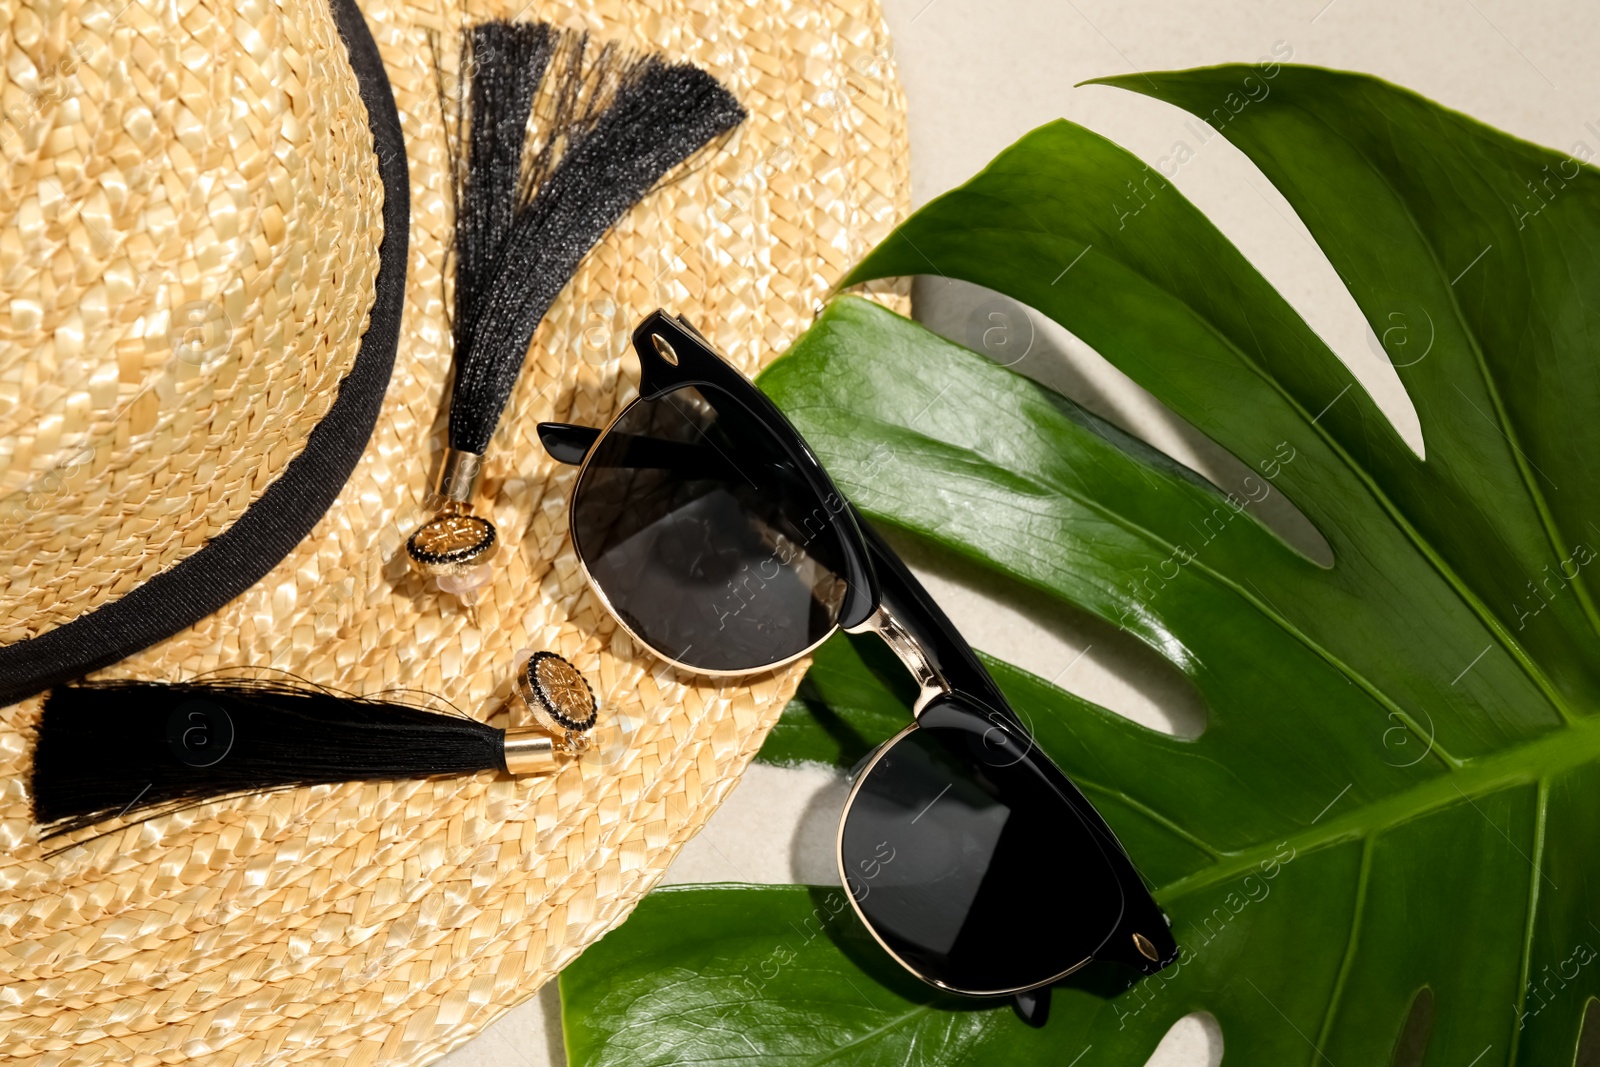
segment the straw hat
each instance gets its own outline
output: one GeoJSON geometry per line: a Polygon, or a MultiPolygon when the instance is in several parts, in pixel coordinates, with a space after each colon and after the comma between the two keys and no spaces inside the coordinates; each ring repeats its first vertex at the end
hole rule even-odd
{"type": "Polygon", "coordinates": [[[622,344],[636,319],[663,304],[687,316],[750,374],[802,332],[833,282],[906,211],[904,110],[875,0],[815,0],[763,5],[723,0],[563,0],[531,9],[371,0],[363,9],[404,130],[405,161],[385,150],[383,87],[362,70],[363,31],[351,1],[37,0],[1,14],[0,270],[10,310],[0,329],[0,685],[27,687],[131,652],[97,676],[179,680],[236,666],[268,667],[357,693],[415,687],[486,718],[503,702],[518,649],[552,649],[578,665],[603,707],[596,752],[553,779],[472,778],[311,788],[208,805],[125,827],[50,856],[31,821],[26,784],[38,697],[0,709],[0,1058],[23,1060],[420,1063],[439,1055],[527,996],[628,911],[724,797],[790,694],[805,665],[719,687],[670,671],[631,644],[584,585],[564,521],[572,472],[547,460],[533,430],[540,419],[602,423],[630,397],[636,371],[622,344]],[[403,564],[402,542],[424,517],[443,438],[450,349],[441,271],[450,227],[446,151],[428,36],[482,17],[540,18],[706,67],[751,113],[730,142],[647,199],[596,248],[544,321],[490,453],[480,498],[507,543],[475,605],[441,594],[403,564]],[[407,163],[410,197],[385,185],[407,163]]]}

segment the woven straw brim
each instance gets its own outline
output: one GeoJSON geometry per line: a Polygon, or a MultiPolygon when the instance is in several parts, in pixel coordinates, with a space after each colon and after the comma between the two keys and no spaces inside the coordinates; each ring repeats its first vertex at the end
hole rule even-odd
{"type": "Polygon", "coordinates": [[[49,858],[31,822],[25,785],[37,699],[0,712],[5,782],[0,908],[0,1057],[25,1062],[422,1063],[442,1054],[528,995],[631,909],[726,795],[792,692],[805,665],[718,685],[665,669],[626,638],[585,585],[566,530],[572,472],[546,459],[533,430],[541,418],[602,424],[633,394],[637,369],[622,340],[641,316],[661,305],[686,315],[750,374],[802,333],[834,281],[905,213],[908,187],[903,107],[880,14],[873,0],[772,4],[619,0],[471,10],[471,15],[537,17],[701,64],[731,88],[752,116],[728,143],[635,209],[593,253],[543,323],[489,459],[483,491],[507,546],[473,610],[429,588],[400,561],[401,542],[427,514],[427,489],[444,443],[442,405],[450,358],[441,275],[450,222],[445,150],[426,31],[454,32],[465,16],[458,7],[418,8],[387,0],[365,5],[395,89],[410,156],[413,221],[408,297],[396,370],[373,440],[343,493],[306,542],[230,607],[105,674],[174,680],[247,664],[366,694],[405,687],[436,694],[485,719],[500,706],[517,649],[552,649],[570,658],[593,684],[602,706],[598,751],[553,779],[517,780],[496,776],[304,789],[211,804],[125,828],[49,858]]]}
{"type": "Polygon", "coordinates": [[[70,0],[0,11],[0,110],[0,288],[7,300],[0,322],[0,646],[34,638],[105,604],[191,555],[233,525],[302,450],[351,369],[373,303],[383,200],[365,107],[329,11],[322,0],[284,9],[250,0],[233,15],[201,6],[70,0]]]}

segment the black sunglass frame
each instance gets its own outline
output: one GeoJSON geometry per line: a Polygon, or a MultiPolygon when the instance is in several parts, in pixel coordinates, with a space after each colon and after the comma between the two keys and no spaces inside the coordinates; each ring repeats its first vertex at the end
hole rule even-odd
{"type": "MultiPolygon", "coordinates": [[[[854,633],[874,632],[886,642],[914,678],[920,691],[912,706],[913,722],[873,751],[858,769],[842,815],[836,860],[853,907],[870,934],[901,966],[932,986],[967,997],[1013,997],[1020,1016],[1038,1026],[1047,1018],[1049,988],[1094,960],[1122,963],[1148,976],[1173,963],[1179,954],[1165,917],[1110,827],[1068,776],[1033,743],[1031,736],[970,646],[899,557],[840,492],[803,438],[771,400],[714,350],[702,335],[684,320],[658,309],[637,326],[631,339],[641,365],[639,395],[604,429],[561,423],[541,423],[537,430],[548,453],[563,464],[582,465],[598,441],[638,402],[655,400],[683,387],[708,387],[740,404],[771,436],[810,491],[822,502],[839,543],[846,591],[835,628],[854,633]],[[864,914],[851,890],[842,847],[843,828],[853,802],[874,765],[913,729],[925,710],[941,698],[957,697],[980,707],[994,728],[1005,732],[1100,841],[1103,857],[1120,887],[1124,903],[1121,917],[1098,949],[1046,981],[1017,989],[976,991],[956,988],[924,975],[889,948],[864,914]]],[[[711,671],[685,664],[632,633],[658,657],[695,674],[748,675],[775,668],[774,663],[737,671],[711,671]]],[[[611,603],[583,563],[585,573],[609,609],[611,603]]],[[[782,663],[811,652],[814,644],[782,663]]]]}

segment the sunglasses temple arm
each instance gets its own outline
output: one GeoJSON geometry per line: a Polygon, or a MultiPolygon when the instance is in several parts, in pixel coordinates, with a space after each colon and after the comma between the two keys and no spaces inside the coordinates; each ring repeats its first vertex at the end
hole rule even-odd
{"type": "MultiPolygon", "coordinates": [[[[716,449],[683,441],[614,432],[609,437],[622,448],[608,457],[608,465],[641,469],[671,470],[685,477],[744,480],[744,474],[716,449]]],[[[537,425],[541,442],[551,457],[566,465],[581,465],[604,432],[588,426],[548,422],[537,425]]]]}
{"type": "Polygon", "coordinates": [[[597,428],[573,424],[550,422],[538,423],[537,431],[546,452],[560,463],[571,465],[580,465],[591,448],[601,435],[601,431],[597,428]]]}
{"type": "MultiPolygon", "coordinates": [[[[621,445],[620,451],[607,454],[606,465],[647,470],[670,470],[681,477],[712,479],[735,483],[748,481],[750,472],[770,477],[781,484],[796,481],[796,473],[781,465],[773,463],[752,467],[747,463],[743,469],[732,462],[726,454],[714,447],[664,438],[622,433],[612,430],[608,439],[621,445]]],[[[537,425],[540,439],[548,454],[560,463],[580,466],[604,432],[592,427],[573,424],[546,422],[537,425]]]]}

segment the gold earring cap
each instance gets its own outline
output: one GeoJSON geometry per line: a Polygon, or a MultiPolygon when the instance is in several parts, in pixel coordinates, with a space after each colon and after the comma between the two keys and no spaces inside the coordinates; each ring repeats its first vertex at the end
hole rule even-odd
{"type": "Polygon", "coordinates": [[[503,755],[507,771],[514,776],[538,775],[551,773],[558,769],[562,761],[557,748],[557,738],[535,727],[510,727],[505,732],[503,755]]]}
{"type": "Polygon", "coordinates": [[[470,506],[481,476],[484,458],[482,454],[461,451],[453,448],[447,448],[442,462],[437,490],[439,496],[448,501],[470,506]]]}

